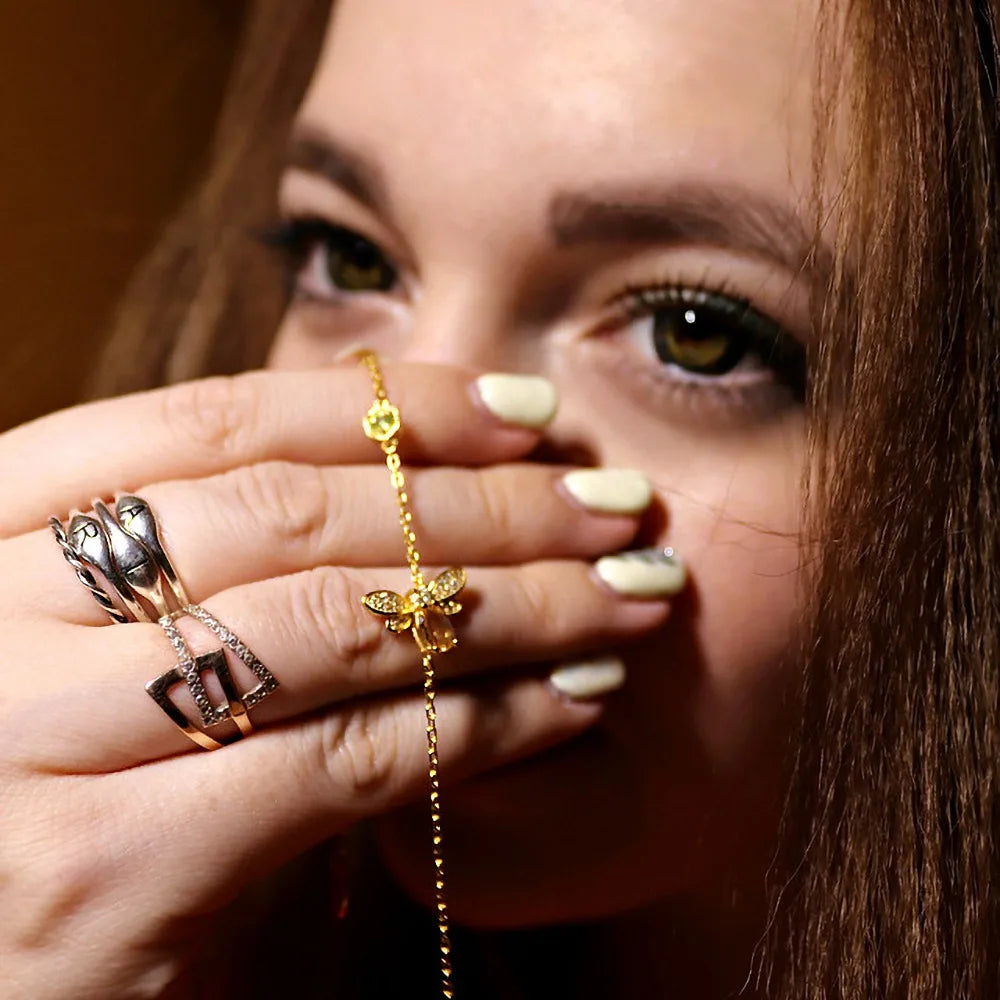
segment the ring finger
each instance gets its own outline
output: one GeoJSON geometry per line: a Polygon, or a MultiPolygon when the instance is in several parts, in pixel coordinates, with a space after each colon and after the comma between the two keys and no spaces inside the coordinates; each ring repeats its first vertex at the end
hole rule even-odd
{"type": "MultiPolygon", "coordinates": [[[[22,662],[44,647],[56,658],[30,672],[14,672],[6,679],[8,702],[3,737],[12,757],[30,768],[77,773],[117,770],[194,747],[143,692],[144,683],[177,663],[171,646],[158,626],[133,624],[123,628],[99,629],[50,623],[32,637],[32,649],[6,648],[8,663],[22,662]],[[39,737],[37,718],[46,718],[44,737],[39,737]]],[[[264,724],[294,717],[335,703],[420,685],[420,661],[413,642],[388,632],[360,603],[361,594],[386,587],[406,590],[405,571],[324,568],[233,588],[213,597],[206,605],[276,673],[282,686],[254,711],[254,722],[264,724]]],[[[661,624],[669,610],[664,600],[635,601],[613,595],[582,562],[553,561],[512,568],[478,568],[469,572],[472,585],[465,614],[456,622],[462,641],[457,651],[437,660],[442,679],[485,672],[503,666],[562,658],[589,647],[624,641],[661,624]]],[[[195,655],[220,644],[186,618],[181,619],[195,655]]],[[[241,674],[237,679],[242,691],[254,682],[241,674]]]]}

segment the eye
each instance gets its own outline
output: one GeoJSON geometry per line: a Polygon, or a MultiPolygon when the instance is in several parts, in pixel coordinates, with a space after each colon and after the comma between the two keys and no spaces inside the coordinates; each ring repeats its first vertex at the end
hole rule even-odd
{"type": "Polygon", "coordinates": [[[679,377],[694,381],[732,382],[779,381],[788,386],[799,400],[804,398],[806,378],[805,349],[799,340],[786,332],[773,320],[756,310],[747,302],[722,293],[702,289],[666,286],[631,290],[625,300],[625,306],[633,321],[633,336],[639,338],[643,351],[668,367],[679,377]]]}
{"type": "Polygon", "coordinates": [[[351,292],[374,291],[386,291],[392,288],[396,280],[395,271],[377,246],[360,235],[344,229],[332,229],[325,239],[315,247],[319,265],[325,278],[336,288],[351,292]]]}
{"type": "Polygon", "coordinates": [[[316,298],[330,298],[342,293],[352,294],[390,291],[397,285],[398,277],[396,269],[377,245],[355,231],[317,219],[292,219],[283,223],[265,235],[265,242],[279,249],[286,258],[289,275],[298,290],[316,298]]]}

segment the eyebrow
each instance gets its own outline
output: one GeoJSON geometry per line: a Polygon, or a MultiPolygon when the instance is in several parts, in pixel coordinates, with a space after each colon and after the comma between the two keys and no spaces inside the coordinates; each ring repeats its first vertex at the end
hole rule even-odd
{"type": "Polygon", "coordinates": [[[285,159],[285,167],[297,169],[319,176],[351,195],[368,208],[382,214],[388,214],[388,195],[383,173],[378,163],[367,155],[326,134],[321,134],[307,127],[299,127],[291,137],[285,159]]]}
{"type": "Polygon", "coordinates": [[[810,235],[798,214],[790,208],[762,194],[740,186],[720,186],[697,182],[683,182],[656,189],[631,189],[557,194],[550,202],[548,214],[549,229],[557,246],[566,247],[590,243],[636,243],[714,246],[768,258],[793,271],[828,272],[833,250],[810,235]]]}
{"type": "MultiPolygon", "coordinates": [[[[687,181],[659,187],[597,188],[588,191],[556,193],[549,202],[547,224],[553,244],[561,248],[592,244],[705,245],[728,249],[769,259],[794,272],[805,272],[821,277],[829,274],[833,256],[831,247],[810,236],[799,215],[789,207],[761,193],[739,185],[721,185],[687,181]]],[[[383,171],[375,159],[328,134],[306,126],[300,126],[291,136],[285,166],[320,176],[387,220],[390,215],[389,195],[383,171]]]]}

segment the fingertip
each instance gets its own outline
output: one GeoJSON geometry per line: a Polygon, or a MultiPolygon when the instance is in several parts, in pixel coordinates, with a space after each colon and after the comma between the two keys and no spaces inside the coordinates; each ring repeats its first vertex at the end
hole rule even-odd
{"type": "Polygon", "coordinates": [[[475,378],[469,387],[474,401],[495,420],[508,427],[539,432],[551,423],[558,409],[558,393],[553,383],[543,376],[506,373],[486,373],[475,378]]]}

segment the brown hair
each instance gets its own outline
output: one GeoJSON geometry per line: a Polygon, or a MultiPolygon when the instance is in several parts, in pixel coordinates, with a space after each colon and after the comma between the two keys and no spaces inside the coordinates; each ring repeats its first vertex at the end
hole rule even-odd
{"type": "Polygon", "coordinates": [[[1000,984],[1000,899],[993,890],[998,869],[998,683],[1000,616],[998,469],[1000,265],[995,5],[971,0],[855,0],[828,12],[823,29],[826,66],[849,52],[850,70],[826,74],[820,107],[846,102],[851,137],[838,215],[838,271],[822,314],[812,402],[813,504],[823,545],[814,580],[812,626],[783,856],[776,881],[780,902],[769,938],[772,966],[782,967],[774,995],[790,998],[995,998],[1000,984]]]}
{"type": "MultiPolygon", "coordinates": [[[[997,455],[1000,412],[1000,264],[995,6],[992,0],[833,0],[825,4],[816,173],[835,138],[828,126],[838,104],[849,112],[847,164],[834,214],[838,235],[831,290],[818,309],[819,343],[812,373],[810,514],[822,543],[813,574],[813,607],[782,852],[774,869],[775,904],[761,977],[768,995],[795,1000],[878,998],[993,1000],[1000,984],[1000,902],[993,888],[998,872],[998,638],[1000,634],[1000,535],[997,455]]],[[[327,0],[261,0],[256,5],[223,118],[211,174],[133,282],[114,339],[115,368],[106,368],[102,391],[148,386],[199,374],[237,370],[259,364],[284,306],[280,278],[248,234],[272,215],[281,143],[314,61],[328,6],[327,0]]]]}
{"type": "Polygon", "coordinates": [[[90,389],[91,395],[109,395],[210,374],[232,373],[261,365],[287,302],[280,267],[258,237],[277,218],[276,193],[289,128],[316,61],[330,10],[330,0],[258,0],[249,12],[216,133],[209,170],[149,256],[135,272],[120,306],[117,321],[90,389]]]}

